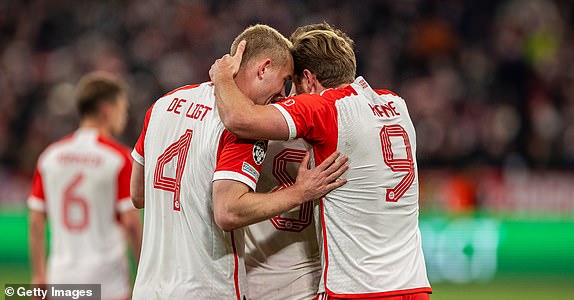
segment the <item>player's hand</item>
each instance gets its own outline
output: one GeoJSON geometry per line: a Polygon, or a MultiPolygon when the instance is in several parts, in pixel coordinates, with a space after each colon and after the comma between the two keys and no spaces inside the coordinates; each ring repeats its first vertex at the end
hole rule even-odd
{"type": "Polygon", "coordinates": [[[242,40],[238,45],[236,53],[232,56],[228,54],[225,55],[221,58],[216,60],[210,69],[209,74],[212,82],[216,83],[221,80],[233,78],[237,75],[240,65],[241,65],[242,57],[246,47],[246,41],[242,40]]]}
{"type": "Polygon", "coordinates": [[[319,165],[312,169],[308,168],[310,157],[309,152],[307,152],[299,167],[295,185],[301,188],[303,192],[303,200],[304,202],[320,198],[332,190],[345,184],[348,180],[339,178],[349,167],[347,163],[348,161],[348,157],[344,156],[336,160],[340,156],[340,152],[335,152],[319,165]]]}

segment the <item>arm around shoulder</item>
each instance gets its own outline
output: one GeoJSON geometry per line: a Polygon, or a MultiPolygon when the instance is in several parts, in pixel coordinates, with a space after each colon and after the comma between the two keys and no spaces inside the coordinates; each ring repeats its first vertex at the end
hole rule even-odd
{"type": "Polygon", "coordinates": [[[270,105],[256,105],[240,91],[234,80],[232,79],[221,79],[215,86],[216,101],[218,112],[223,123],[227,130],[239,137],[249,139],[287,140],[289,137],[289,129],[286,121],[280,111],[276,108],[270,105]]]}

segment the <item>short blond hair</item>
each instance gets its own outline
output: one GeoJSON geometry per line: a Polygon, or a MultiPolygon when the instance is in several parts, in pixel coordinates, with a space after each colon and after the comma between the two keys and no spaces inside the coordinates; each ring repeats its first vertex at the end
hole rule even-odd
{"type": "Polygon", "coordinates": [[[293,45],[292,52],[294,63],[294,73],[298,78],[302,78],[304,69],[307,69],[317,76],[317,80],[326,88],[334,88],[345,83],[352,83],[356,75],[356,60],[354,50],[354,42],[345,33],[340,30],[336,29],[330,24],[324,22],[322,23],[308,25],[297,28],[290,38],[293,45]]]}
{"type": "Polygon", "coordinates": [[[253,60],[263,55],[266,55],[279,65],[286,64],[291,58],[290,49],[292,45],[291,42],[275,29],[269,26],[261,24],[257,24],[247,28],[235,38],[231,46],[230,54],[233,55],[236,53],[239,42],[243,40],[247,42],[245,50],[243,54],[240,70],[242,69],[253,60]]]}

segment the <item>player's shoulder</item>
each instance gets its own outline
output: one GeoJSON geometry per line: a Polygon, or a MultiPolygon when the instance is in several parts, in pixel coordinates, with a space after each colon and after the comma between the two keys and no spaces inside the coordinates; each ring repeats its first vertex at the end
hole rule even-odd
{"type": "Polygon", "coordinates": [[[74,133],[69,133],[71,134],[66,135],[55,141],[51,143],[42,151],[41,155],[45,155],[45,154],[57,151],[62,148],[66,147],[72,140],[74,135],[74,133]]]}
{"type": "Polygon", "coordinates": [[[175,99],[183,101],[190,101],[194,102],[198,101],[202,102],[206,101],[209,103],[215,101],[214,91],[214,87],[213,83],[209,82],[205,82],[197,84],[191,84],[179,87],[167,93],[159,98],[155,101],[150,109],[152,111],[161,107],[162,108],[165,106],[169,106],[175,103],[175,99]]]}
{"type": "Polygon", "coordinates": [[[397,97],[401,97],[398,94],[390,90],[384,89],[375,89],[374,91],[379,95],[388,95],[397,97]]]}
{"type": "Polygon", "coordinates": [[[353,95],[358,95],[357,91],[350,85],[348,85],[348,86],[340,88],[332,89],[328,89],[321,93],[322,98],[323,98],[329,101],[337,101],[353,95]]]}
{"type": "Polygon", "coordinates": [[[106,148],[119,155],[123,158],[129,160],[130,156],[130,149],[126,146],[113,138],[100,135],[99,137],[98,135],[98,144],[105,148],[106,148]]]}
{"type": "Polygon", "coordinates": [[[203,85],[201,84],[188,84],[190,85],[185,85],[181,87],[175,89],[169,92],[162,96],[162,98],[165,97],[181,92],[186,91],[193,90],[203,85]]]}
{"type": "Polygon", "coordinates": [[[392,101],[399,104],[399,105],[407,107],[406,106],[406,101],[400,96],[396,93],[390,90],[384,89],[378,89],[373,91],[377,92],[376,93],[386,101],[392,101]]]}

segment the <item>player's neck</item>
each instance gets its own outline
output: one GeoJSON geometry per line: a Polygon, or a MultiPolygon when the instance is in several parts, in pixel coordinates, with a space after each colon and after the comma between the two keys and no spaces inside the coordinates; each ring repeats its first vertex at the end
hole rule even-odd
{"type": "MultiPolygon", "coordinates": [[[[311,93],[321,94],[322,93],[326,90],[331,89],[329,88],[324,87],[319,83],[317,81],[316,89],[312,92],[311,93]]],[[[344,83],[340,85],[336,87],[335,88],[335,89],[344,88],[350,85],[349,83],[344,83]]]]}
{"type": "Polygon", "coordinates": [[[91,118],[84,118],[80,123],[79,128],[84,129],[93,129],[98,130],[99,133],[103,136],[107,137],[111,137],[112,136],[110,128],[101,122],[95,119],[91,118]]]}

